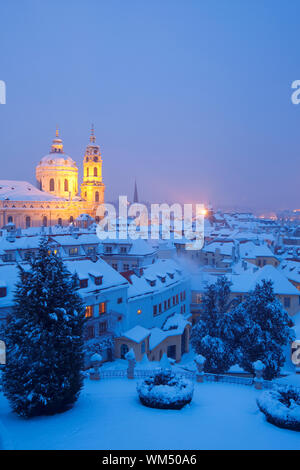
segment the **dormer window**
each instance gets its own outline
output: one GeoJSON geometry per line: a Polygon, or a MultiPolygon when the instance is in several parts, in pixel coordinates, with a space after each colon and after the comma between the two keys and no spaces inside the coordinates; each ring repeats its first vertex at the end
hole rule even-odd
{"type": "Polygon", "coordinates": [[[80,288],[87,288],[88,286],[88,279],[81,279],[79,282],[80,288]]]}
{"type": "Polygon", "coordinates": [[[95,285],[99,286],[100,285],[102,284],[103,276],[98,276],[94,278],[95,285]]]}

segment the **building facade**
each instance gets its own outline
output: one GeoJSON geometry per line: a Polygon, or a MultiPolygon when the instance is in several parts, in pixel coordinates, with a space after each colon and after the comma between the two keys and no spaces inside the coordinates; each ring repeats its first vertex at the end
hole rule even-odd
{"type": "Polygon", "coordinates": [[[83,213],[97,219],[97,207],[104,202],[104,195],[105,187],[102,180],[102,160],[99,146],[97,146],[93,128],[86,150],[83,163],[84,169],[84,176],[80,196],[78,192],[78,169],[75,161],[64,152],[63,143],[57,130],[49,153],[41,159],[36,168],[36,175],[37,187],[25,181],[0,180],[0,225],[4,226],[10,223],[14,223],[16,227],[27,228],[35,226],[67,225],[73,222],[83,213]]]}

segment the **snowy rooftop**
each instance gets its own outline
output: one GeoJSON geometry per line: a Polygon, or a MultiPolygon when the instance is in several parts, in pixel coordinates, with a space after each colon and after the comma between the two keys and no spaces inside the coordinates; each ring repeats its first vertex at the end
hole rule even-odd
{"type": "MultiPolygon", "coordinates": [[[[232,282],[231,291],[234,293],[246,293],[254,289],[257,283],[260,283],[264,279],[272,281],[275,294],[282,295],[300,295],[300,293],[293,284],[289,282],[285,275],[271,265],[266,265],[262,268],[247,269],[244,273],[241,268],[241,274],[226,274],[226,277],[232,282]]],[[[217,276],[202,271],[192,276],[192,282],[191,287],[193,291],[203,292],[205,286],[215,283],[217,280],[217,276]]]]}
{"type": "Polygon", "coordinates": [[[13,239],[13,241],[10,241],[5,238],[4,237],[0,238],[0,250],[6,251],[9,250],[31,249],[37,249],[39,246],[42,236],[32,236],[30,237],[24,236],[22,237],[13,239]]]}
{"type": "Polygon", "coordinates": [[[72,273],[77,273],[79,279],[89,279],[88,287],[80,289],[79,293],[84,294],[92,292],[96,290],[101,290],[117,286],[127,286],[127,281],[115,270],[103,260],[99,258],[95,263],[89,259],[77,259],[75,260],[69,260],[65,262],[67,269],[72,273]],[[102,285],[95,285],[94,281],[96,275],[102,278],[102,285]]]}
{"type": "Polygon", "coordinates": [[[36,188],[31,184],[25,181],[5,180],[0,180],[0,200],[23,201],[63,201],[64,199],[53,196],[36,188]]]}
{"type": "Polygon", "coordinates": [[[77,167],[76,162],[68,155],[62,152],[57,152],[59,153],[52,152],[41,159],[39,163],[40,166],[66,166],[77,167]]]}
{"type": "Polygon", "coordinates": [[[114,239],[108,238],[103,240],[102,241],[104,246],[111,246],[112,250],[111,255],[120,254],[119,247],[125,245],[129,247],[127,255],[136,256],[141,256],[152,255],[156,254],[157,250],[152,247],[146,240],[139,238],[135,240],[130,238],[124,239],[114,239]]]}
{"type": "Polygon", "coordinates": [[[62,246],[83,245],[93,245],[98,244],[101,242],[97,235],[93,234],[94,233],[88,234],[79,234],[75,231],[73,235],[64,234],[66,235],[59,235],[51,236],[51,239],[56,242],[60,245],[62,246]]]}
{"type": "Polygon", "coordinates": [[[165,288],[174,284],[179,281],[181,281],[187,276],[182,267],[172,259],[166,260],[158,260],[154,263],[148,266],[143,267],[141,276],[132,273],[130,276],[130,282],[128,292],[128,296],[129,300],[139,296],[155,293],[165,289],[165,288]],[[149,283],[155,279],[155,286],[149,283]]]}
{"type": "Polygon", "coordinates": [[[150,334],[150,330],[143,327],[139,325],[136,325],[136,326],[122,334],[122,336],[137,343],[139,343],[149,336],[150,334]]]}
{"type": "Polygon", "coordinates": [[[299,295],[299,291],[288,280],[279,270],[270,265],[265,265],[264,267],[259,269],[253,273],[246,273],[238,275],[226,275],[232,282],[231,290],[234,292],[248,292],[254,289],[256,284],[261,282],[264,279],[273,281],[273,289],[276,294],[289,295],[299,295]]]}

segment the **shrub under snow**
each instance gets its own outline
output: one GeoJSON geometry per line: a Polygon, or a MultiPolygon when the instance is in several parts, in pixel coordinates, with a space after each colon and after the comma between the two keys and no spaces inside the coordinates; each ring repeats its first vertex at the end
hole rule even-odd
{"type": "Polygon", "coordinates": [[[267,391],[263,392],[257,400],[258,408],[265,414],[267,421],[281,428],[285,428],[297,431],[300,431],[300,390],[292,386],[287,386],[285,387],[281,387],[275,390],[267,391]]]}
{"type": "Polygon", "coordinates": [[[161,409],[180,409],[192,401],[194,387],[192,382],[182,377],[176,377],[175,374],[168,370],[169,371],[160,371],[149,377],[137,384],[137,391],[141,402],[144,406],[161,409]]]}

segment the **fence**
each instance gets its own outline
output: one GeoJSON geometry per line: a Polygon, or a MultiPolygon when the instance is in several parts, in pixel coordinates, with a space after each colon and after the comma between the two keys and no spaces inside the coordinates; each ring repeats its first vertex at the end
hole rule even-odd
{"type": "MultiPolygon", "coordinates": [[[[203,382],[213,383],[211,382],[220,383],[226,383],[240,385],[250,386],[254,385],[254,377],[245,377],[229,375],[214,374],[208,373],[203,373],[203,382]]],[[[100,371],[100,379],[127,378],[127,369],[113,370],[105,369],[100,371]]],[[[137,369],[137,367],[134,371],[134,379],[142,379],[152,375],[159,369],[137,369]]],[[[175,373],[178,376],[184,377],[191,380],[196,380],[196,372],[184,370],[180,371],[176,370],[175,373]]],[[[270,390],[283,385],[274,381],[270,381],[262,380],[262,388],[270,390]]],[[[300,387],[294,387],[300,391],[300,387]]]]}
{"type": "MultiPolygon", "coordinates": [[[[249,378],[232,376],[226,375],[212,374],[204,373],[204,382],[217,382],[230,383],[242,385],[253,385],[253,378],[249,378]]],[[[100,370],[100,379],[123,378],[127,377],[127,369],[115,370],[105,370],[100,370]]],[[[139,379],[148,377],[152,375],[155,371],[155,369],[135,369],[134,374],[134,378],[139,379]]],[[[174,373],[178,376],[182,376],[191,380],[196,380],[196,372],[191,371],[182,370],[184,371],[177,371],[174,373]]]]}

